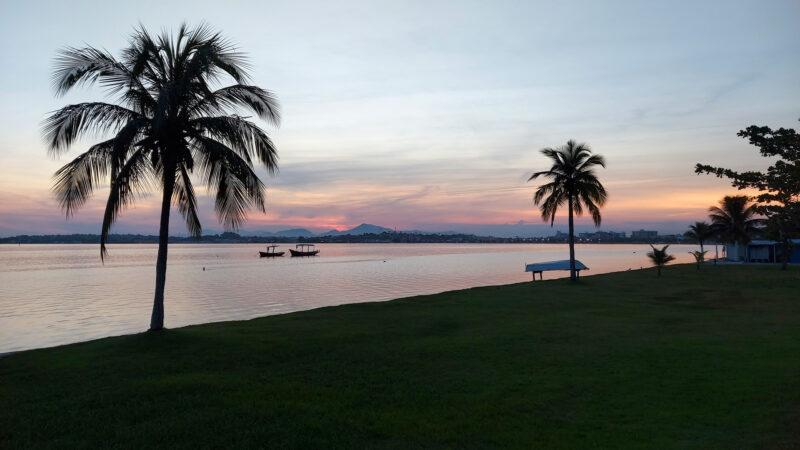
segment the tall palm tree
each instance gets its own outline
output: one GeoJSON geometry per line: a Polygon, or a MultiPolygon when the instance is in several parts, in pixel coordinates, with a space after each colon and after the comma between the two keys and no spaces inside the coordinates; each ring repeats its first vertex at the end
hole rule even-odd
{"type": "Polygon", "coordinates": [[[552,227],[558,209],[566,203],[568,210],[570,266],[570,278],[576,280],[574,240],[574,215],[581,216],[585,209],[589,212],[595,225],[599,227],[601,223],[600,208],[607,202],[608,194],[594,172],[596,166],[605,167],[605,160],[600,154],[593,154],[589,146],[583,143],[579,144],[570,139],[565,145],[558,148],[544,148],[540,152],[552,160],[552,167],[548,170],[534,173],[528,181],[543,177],[550,181],[538,187],[534,195],[534,204],[540,207],[541,216],[545,222],[549,221],[552,227]]]}
{"type": "Polygon", "coordinates": [[[173,38],[167,32],[154,38],[144,29],[137,29],[118,59],[107,52],[92,47],[63,49],[58,53],[53,77],[54,89],[59,97],[77,86],[97,83],[115,97],[111,103],[95,102],[72,104],[50,114],[44,121],[44,132],[51,154],[56,156],[66,152],[77,139],[103,134],[111,137],[94,145],[55,173],[53,188],[60,205],[68,217],[84,204],[107,176],[111,180],[101,231],[101,258],[105,257],[109,230],[122,210],[133,204],[136,197],[153,189],[160,189],[162,193],[155,290],[150,330],[161,330],[164,323],[164,302],[170,210],[173,203],[182,215],[191,234],[200,237],[201,231],[193,182],[196,176],[215,197],[215,209],[222,224],[228,229],[236,229],[245,221],[248,207],[265,211],[265,186],[253,169],[255,158],[272,174],[277,170],[277,151],[269,137],[258,125],[237,114],[242,107],[278,127],[280,119],[277,101],[270,91],[247,84],[246,59],[231,43],[204,25],[190,30],[184,24],[173,38]],[[226,78],[234,82],[222,87],[226,78]]]}
{"type": "Polygon", "coordinates": [[[746,244],[750,241],[752,236],[759,231],[759,226],[762,221],[756,217],[757,213],[756,205],[750,202],[748,196],[726,196],[720,201],[719,206],[713,206],[709,208],[711,222],[713,227],[723,241],[733,243],[736,255],[733,260],[737,260],[739,256],[739,244],[746,244]]]}
{"type": "Polygon", "coordinates": [[[667,254],[668,244],[659,249],[654,246],[650,244],[652,251],[647,253],[647,255],[655,266],[656,266],[657,270],[658,277],[660,277],[662,268],[663,267],[670,262],[676,259],[674,255],[667,254]]]}
{"type": "Polygon", "coordinates": [[[700,247],[700,251],[704,252],[704,243],[715,235],[715,231],[711,224],[703,221],[699,221],[689,226],[689,230],[683,236],[698,242],[700,247]]]}

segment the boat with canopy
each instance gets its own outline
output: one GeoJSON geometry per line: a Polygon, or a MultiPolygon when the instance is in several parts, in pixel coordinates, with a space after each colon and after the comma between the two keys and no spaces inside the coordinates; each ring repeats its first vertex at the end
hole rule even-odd
{"type": "Polygon", "coordinates": [[[314,256],[318,254],[319,250],[315,248],[314,244],[297,244],[295,249],[289,249],[290,253],[292,257],[305,256],[314,256]]]}
{"type": "Polygon", "coordinates": [[[277,251],[277,245],[270,245],[266,247],[266,251],[259,251],[259,254],[261,258],[268,257],[281,257],[286,253],[283,251],[277,251]]]}

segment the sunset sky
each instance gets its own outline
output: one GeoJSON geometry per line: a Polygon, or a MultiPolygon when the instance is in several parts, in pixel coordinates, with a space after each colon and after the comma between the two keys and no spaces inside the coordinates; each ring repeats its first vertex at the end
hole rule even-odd
{"type": "MultiPolygon", "coordinates": [[[[525,182],[532,172],[548,166],[539,148],[559,145],[571,138],[586,142],[608,159],[608,169],[599,172],[612,197],[604,211],[603,229],[625,231],[644,227],[673,233],[704,217],[706,208],[732,189],[725,181],[692,173],[696,161],[742,169],[761,168],[767,162],[735,133],[753,123],[797,128],[800,109],[800,7],[799,1],[575,2],[462,2],[146,1],[2,2],[0,17],[0,236],[46,233],[98,232],[106,191],[102,188],[85,208],[67,222],[49,189],[53,171],[87,148],[87,141],[57,161],[48,156],[39,127],[46,113],[69,103],[105,98],[101,88],[82,89],[57,99],[49,83],[54,55],[60,47],[89,44],[119,53],[137,23],[153,31],[206,21],[249,53],[253,83],[275,92],[282,104],[283,124],[279,129],[267,128],[279,148],[280,172],[273,178],[260,171],[269,187],[267,214],[251,213],[243,231],[274,230],[300,226],[316,230],[350,227],[365,222],[401,229],[450,230],[490,234],[516,228],[550,235],[530,201],[536,184],[525,182]]],[[[157,196],[150,195],[124,214],[113,231],[157,234],[157,196]]],[[[202,198],[202,219],[207,232],[221,230],[208,197],[202,198]]],[[[185,234],[181,221],[174,221],[173,234],[185,234]]]]}

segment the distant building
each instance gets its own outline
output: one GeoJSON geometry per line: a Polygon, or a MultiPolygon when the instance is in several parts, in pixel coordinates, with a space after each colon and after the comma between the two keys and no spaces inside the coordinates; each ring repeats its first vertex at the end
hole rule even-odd
{"type": "Polygon", "coordinates": [[[635,240],[652,240],[658,238],[658,232],[650,230],[642,230],[644,229],[636,231],[632,231],[631,238],[635,240]]]}
{"type": "Polygon", "coordinates": [[[621,240],[626,238],[626,233],[622,232],[604,231],[598,231],[596,232],[583,232],[578,235],[579,239],[586,241],[614,241],[621,240]]]}

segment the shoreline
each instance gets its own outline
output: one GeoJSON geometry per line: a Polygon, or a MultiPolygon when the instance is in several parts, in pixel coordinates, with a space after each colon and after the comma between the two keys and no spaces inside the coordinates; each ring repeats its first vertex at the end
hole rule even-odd
{"type": "MultiPolygon", "coordinates": [[[[351,302],[317,306],[310,308],[272,314],[260,315],[242,319],[218,320],[186,324],[172,328],[164,327],[167,331],[184,329],[190,327],[220,324],[231,324],[268,318],[292,315],[332,308],[346,307],[354,305],[360,305],[379,304],[412,300],[417,298],[441,295],[456,295],[477,289],[509,287],[519,285],[538,285],[549,282],[559,282],[565,280],[569,275],[533,281],[529,280],[512,283],[480,285],[466,288],[445,290],[422,294],[396,297],[384,300],[375,300],[359,302],[351,302]]],[[[149,329],[139,331],[103,336],[83,340],[26,349],[5,351],[0,353],[0,359],[15,354],[34,351],[54,349],[72,345],[78,345],[106,339],[112,339],[149,333],[149,329]]],[[[654,267],[645,267],[636,269],[632,268],[609,272],[582,274],[580,279],[597,277],[634,272],[655,271],[654,267]]],[[[696,264],[687,262],[667,266],[674,267],[694,266],[696,264]]],[[[728,262],[721,262],[718,266],[731,265],[746,265],[746,263],[728,262]]],[[[756,263],[749,263],[748,265],[763,266],[773,266],[772,264],[756,263]]],[[[714,264],[708,261],[705,263],[713,266],[714,264]]]]}
{"type": "MultiPolygon", "coordinates": [[[[397,297],[384,300],[378,300],[359,302],[352,302],[318,306],[311,308],[285,312],[274,314],[260,315],[244,319],[235,319],[193,323],[171,328],[165,326],[165,330],[179,330],[189,327],[218,324],[245,322],[267,318],[297,314],[329,308],[345,307],[352,305],[377,304],[408,300],[422,297],[447,294],[452,295],[475,289],[490,288],[498,288],[535,283],[554,282],[565,279],[564,275],[559,277],[533,281],[529,280],[511,283],[482,285],[460,289],[443,290],[429,293],[397,297]]],[[[71,345],[83,344],[99,340],[116,338],[137,335],[150,332],[147,329],[136,332],[113,334],[84,340],[27,349],[0,352],[0,358],[19,353],[33,351],[53,349],[71,345]]],[[[653,269],[649,268],[632,269],[581,275],[581,279],[600,276],[653,269]]],[[[669,267],[683,266],[694,263],[673,264],[669,267]]]]}

